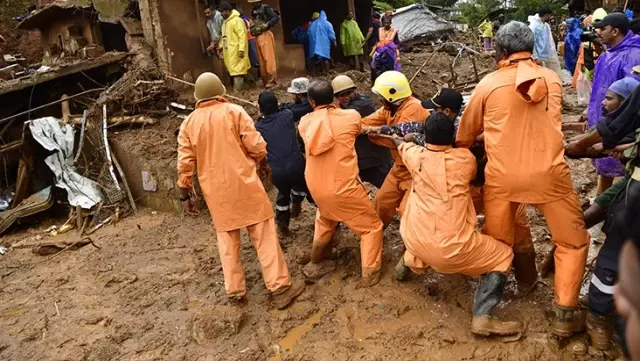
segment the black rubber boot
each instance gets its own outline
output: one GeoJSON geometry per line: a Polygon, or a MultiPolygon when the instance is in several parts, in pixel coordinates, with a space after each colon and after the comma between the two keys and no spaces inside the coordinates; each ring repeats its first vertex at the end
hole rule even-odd
{"type": "Polygon", "coordinates": [[[492,272],[481,276],[475,296],[473,308],[473,319],[471,329],[474,334],[486,336],[493,335],[511,335],[521,332],[522,326],[520,322],[516,321],[501,321],[493,317],[493,309],[501,302],[507,278],[504,274],[496,272],[492,272]]]}

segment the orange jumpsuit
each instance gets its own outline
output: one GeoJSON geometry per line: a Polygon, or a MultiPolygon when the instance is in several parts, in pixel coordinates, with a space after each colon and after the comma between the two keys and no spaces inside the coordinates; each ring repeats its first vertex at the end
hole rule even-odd
{"type": "Polygon", "coordinates": [[[509,246],[491,237],[476,231],[477,221],[476,214],[470,192],[470,183],[476,173],[476,160],[472,153],[467,149],[438,146],[427,144],[426,148],[405,142],[399,149],[403,161],[413,178],[412,192],[401,220],[400,230],[406,249],[404,256],[405,265],[420,273],[431,267],[438,272],[446,274],[462,274],[475,277],[491,272],[507,272],[513,260],[513,251],[509,246]]]}
{"type": "MultiPolygon", "coordinates": [[[[407,201],[408,195],[412,180],[411,175],[405,166],[396,148],[390,139],[375,137],[369,137],[373,142],[379,145],[391,148],[391,152],[394,159],[394,164],[391,170],[388,174],[382,186],[376,194],[375,203],[376,210],[385,227],[389,225],[393,220],[397,209],[403,211],[407,201]]],[[[393,115],[390,110],[384,107],[362,120],[363,125],[372,126],[394,125],[402,123],[417,122],[425,122],[430,113],[429,110],[425,109],[419,100],[414,97],[409,97],[402,104],[393,115]]]]}
{"type": "Polygon", "coordinates": [[[361,238],[362,276],[367,277],[379,271],[381,267],[383,232],[383,225],[376,213],[373,204],[369,199],[365,188],[359,177],[359,172],[355,147],[355,141],[361,130],[361,116],[354,110],[344,110],[331,105],[319,108],[302,118],[299,127],[300,135],[304,141],[306,152],[306,167],[305,176],[309,190],[318,207],[316,218],[313,245],[319,249],[326,247],[331,240],[338,222],[342,222],[361,238]]]}
{"type": "Polygon", "coordinates": [[[219,251],[224,275],[226,292],[230,296],[242,296],[246,294],[244,273],[240,261],[240,228],[247,228],[257,252],[266,286],[270,291],[275,292],[289,287],[291,283],[287,265],[278,240],[271,203],[257,173],[256,165],[267,153],[265,141],[255,128],[253,120],[241,107],[230,103],[224,98],[220,97],[215,99],[198,103],[196,110],[182,123],[178,139],[178,187],[183,188],[193,188],[193,176],[197,172],[199,183],[211,214],[216,231],[219,251]]]}
{"type": "Polygon", "coordinates": [[[277,77],[276,70],[277,72],[275,49],[275,41],[273,31],[268,30],[256,37],[257,50],[260,67],[260,71],[265,87],[270,88],[277,85],[277,77]]]}
{"type": "Polygon", "coordinates": [[[554,242],[558,247],[555,254],[556,270],[555,280],[556,292],[555,301],[559,306],[571,308],[576,306],[584,270],[590,238],[585,228],[582,211],[570,177],[570,170],[564,158],[564,139],[561,127],[562,86],[559,78],[553,71],[537,65],[531,58],[531,52],[515,53],[499,63],[499,70],[485,77],[478,85],[462,117],[456,140],[457,146],[470,147],[483,128],[488,161],[485,172],[484,200],[486,221],[485,233],[510,245],[514,245],[515,237],[514,224],[518,207],[522,204],[535,205],[544,215],[554,242]]]}

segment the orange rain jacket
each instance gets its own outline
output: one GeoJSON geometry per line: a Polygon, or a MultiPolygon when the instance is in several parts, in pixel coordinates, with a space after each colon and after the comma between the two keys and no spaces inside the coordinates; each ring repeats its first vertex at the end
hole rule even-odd
{"type": "Polygon", "coordinates": [[[317,110],[302,118],[299,126],[300,136],[304,139],[307,156],[307,164],[305,174],[308,187],[315,201],[322,216],[329,219],[339,221],[351,219],[370,210],[373,206],[369,199],[365,188],[359,177],[359,172],[355,147],[355,138],[361,133],[360,115],[354,110],[348,110],[338,109],[334,104],[317,110]]]}
{"type": "Polygon", "coordinates": [[[461,274],[476,277],[489,272],[508,272],[513,259],[513,251],[509,246],[491,237],[476,231],[477,219],[470,191],[470,183],[476,174],[476,159],[468,149],[435,146],[427,144],[426,148],[410,143],[405,143],[399,148],[403,161],[413,177],[411,194],[401,221],[400,231],[408,253],[405,257],[405,263],[410,267],[416,263],[411,260],[412,256],[421,261],[420,270],[428,266],[441,273],[448,274],[461,274]]]}
{"type": "Polygon", "coordinates": [[[479,83],[462,116],[456,139],[456,146],[467,148],[474,144],[476,137],[484,129],[487,157],[485,193],[490,193],[501,199],[528,204],[541,204],[564,198],[574,191],[570,176],[570,170],[564,158],[564,138],[561,128],[561,114],[562,86],[558,77],[554,72],[536,65],[531,58],[531,53],[515,53],[499,64],[500,70],[488,75],[479,83]],[[517,107],[505,106],[505,103],[521,102],[524,100],[528,106],[517,107]]]}
{"type": "Polygon", "coordinates": [[[178,139],[178,186],[182,188],[192,188],[194,175],[197,169],[198,178],[204,197],[213,219],[214,226],[218,232],[235,230],[265,221],[274,216],[271,204],[263,185],[257,174],[257,163],[267,155],[266,143],[255,127],[252,119],[242,107],[232,104],[222,97],[198,103],[196,110],[182,123],[178,139]]]}

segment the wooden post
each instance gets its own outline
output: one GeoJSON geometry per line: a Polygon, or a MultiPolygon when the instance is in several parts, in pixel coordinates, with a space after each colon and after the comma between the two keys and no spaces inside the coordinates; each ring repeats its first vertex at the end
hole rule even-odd
{"type": "MultiPolygon", "coordinates": [[[[348,9],[348,13],[349,12],[353,13],[354,19],[357,23],[355,4],[355,1],[353,0],[347,0],[348,9]]],[[[360,71],[360,64],[361,66],[358,55],[355,55],[355,60],[356,70],[360,71]]]]}

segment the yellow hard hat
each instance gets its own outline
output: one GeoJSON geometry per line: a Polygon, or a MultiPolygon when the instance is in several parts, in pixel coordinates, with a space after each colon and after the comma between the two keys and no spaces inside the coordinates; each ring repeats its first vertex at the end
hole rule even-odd
{"type": "Polygon", "coordinates": [[[312,15],[312,20],[315,20],[319,18],[320,16],[321,15],[317,12],[314,12],[312,15]]]}
{"type": "Polygon", "coordinates": [[[387,71],[379,76],[376,80],[372,91],[392,104],[405,99],[412,95],[412,91],[408,80],[403,73],[396,71],[387,71]]]}
{"type": "Polygon", "coordinates": [[[205,72],[200,75],[197,79],[195,85],[195,89],[194,96],[197,101],[208,100],[216,97],[225,95],[226,89],[217,75],[209,72],[205,72]]]}
{"type": "Polygon", "coordinates": [[[636,75],[640,75],[640,65],[639,65],[632,67],[632,72],[636,75]]]}
{"type": "Polygon", "coordinates": [[[340,75],[336,77],[335,77],[332,82],[332,87],[335,95],[345,91],[350,90],[356,89],[357,88],[355,84],[351,78],[345,75],[340,75]]]}
{"type": "Polygon", "coordinates": [[[595,10],[592,16],[592,21],[594,25],[597,22],[601,21],[608,15],[606,10],[602,8],[599,8],[595,10]]]}
{"type": "Polygon", "coordinates": [[[248,0],[248,3],[255,3],[260,2],[263,0],[248,0]]]}

